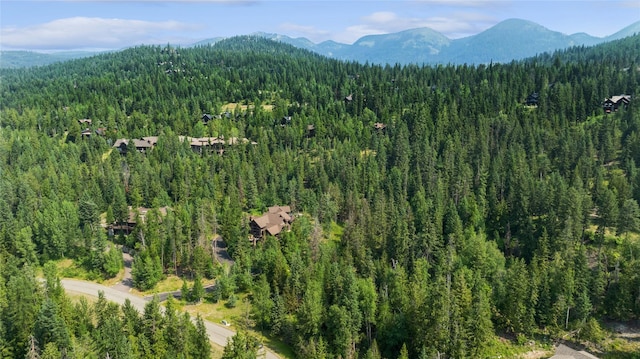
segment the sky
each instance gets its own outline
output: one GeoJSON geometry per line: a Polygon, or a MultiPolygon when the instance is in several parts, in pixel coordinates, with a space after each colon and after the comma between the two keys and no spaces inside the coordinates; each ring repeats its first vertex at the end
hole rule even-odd
{"type": "Polygon", "coordinates": [[[296,0],[139,0],[135,1],[113,0],[0,0],[0,50],[30,50],[37,51],[118,49],[143,44],[170,44],[184,46],[209,38],[251,34],[257,32],[275,33],[294,37],[304,37],[316,43],[328,40],[349,44],[366,35],[391,33],[414,28],[429,27],[452,39],[474,35],[506,19],[519,18],[535,22],[552,30],[568,34],[583,32],[600,37],[610,35],[633,23],[640,21],[640,0],[611,0],[589,1],[567,0],[554,1],[522,0],[415,0],[411,1],[393,0],[322,0],[308,1],[296,0]]]}

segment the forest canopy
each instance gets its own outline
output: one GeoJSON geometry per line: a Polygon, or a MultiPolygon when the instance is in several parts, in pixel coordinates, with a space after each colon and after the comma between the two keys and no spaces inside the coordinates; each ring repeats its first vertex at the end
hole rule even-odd
{"type": "MultiPolygon", "coordinates": [[[[60,259],[73,259],[98,278],[114,277],[122,267],[121,245],[134,250],[134,282],[139,289],[151,288],[166,275],[216,279],[216,289],[206,300],[225,300],[239,293],[251,293],[253,326],[288,343],[299,358],[442,358],[487,357],[498,334],[522,338],[557,335],[560,330],[577,330],[582,339],[595,340],[602,320],[640,320],[640,117],[640,35],[590,48],[574,48],[517,62],[471,66],[383,66],[336,61],[258,37],[237,37],[200,47],[146,46],[30,69],[0,70],[0,354],[21,359],[30,352],[30,338],[38,338],[39,353],[61,351],[70,357],[103,357],[105,335],[113,335],[132,357],[165,353],[169,335],[153,337],[147,319],[98,301],[95,316],[77,317],[87,303],[75,310],[51,288],[39,289],[35,270],[60,259]],[[276,205],[290,206],[295,218],[289,231],[250,242],[250,219],[276,205]],[[248,142],[225,146],[223,151],[196,151],[182,138],[247,138],[248,142]],[[217,266],[211,240],[220,234],[235,264],[228,273],[217,266]],[[157,136],[157,143],[148,150],[122,153],[112,146],[120,139],[131,140],[157,136]],[[603,110],[603,99],[629,94],[631,100],[610,113],[603,110]],[[42,321],[56,328],[53,335],[42,334],[42,321]],[[116,230],[132,218],[137,219],[131,230],[116,230]],[[527,98],[535,92],[537,101],[527,106],[527,98]],[[141,220],[139,208],[150,209],[141,220]]],[[[178,317],[170,325],[185,325],[194,336],[182,342],[199,358],[198,327],[178,317]]]]}

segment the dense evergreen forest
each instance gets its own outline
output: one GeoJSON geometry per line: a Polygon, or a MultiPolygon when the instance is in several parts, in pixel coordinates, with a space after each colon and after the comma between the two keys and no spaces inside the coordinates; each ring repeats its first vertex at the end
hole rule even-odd
{"type": "MultiPolygon", "coordinates": [[[[155,302],[143,313],[105,303],[71,302],[61,290],[53,262],[68,257],[86,268],[96,279],[114,277],[122,267],[119,244],[135,249],[133,271],[136,287],[150,289],[166,275],[215,278],[218,288],[204,300],[223,300],[237,293],[250,293],[253,326],[288,343],[299,358],[483,358],[494,354],[498,336],[519,341],[571,333],[574,339],[599,342],[604,321],[640,320],[640,126],[640,35],[592,48],[575,48],[514,63],[471,66],[382,66],[334,61],[290,46],[255,37],[231,38],[213,45],[187,49],[151,45],[33,69],[0,70],[0,357],[25,357],[124,358],[201,358],[208,349],[199,326],[171,310],[162,317],[155,302]],[[290,231],[249,242],[249,218],[274,205],[290,205],[295,217],[290,231]],[[223,154],[194,152],[179,136],[245,138],[255,142],[226,147],[223,154]],[[165,216],[154,209],[128,233],[109,235],[103,226],[128,221],[130,208],[169,208],[165,216]],[[157,146],[143,153],[130,149],[124,156],[112,147],[118,138],[135,139],[158,135],[157,146]],[[214,263],[211,238],[221,235],[235,263],[228,272],[214,263]],[[602,110],[603,99],[620,94],[633,95],[629,105],[609,114],[602,110]],[[538,92],[538,106],[525,106],[526,97],[538,92]],[[79,119],[92,119],[89,137],[79,119]],[[213,115],[205,126],[202,114],[213,115]],[[46,277],[44,288],[36,277],[46,277]]],[[[621,351],[608,353],[614,357],[638,357],[621,351]]]]}

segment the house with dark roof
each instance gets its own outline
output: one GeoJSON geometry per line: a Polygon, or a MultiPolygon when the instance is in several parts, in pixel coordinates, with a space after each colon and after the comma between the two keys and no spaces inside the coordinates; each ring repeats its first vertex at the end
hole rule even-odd
{"type": "Polygon", "coordinates": [[[279,122],[280,126],[285,126],[291,124],[292,118],[291,116],[283,116],[280,120],[279,122]]]}
{"type": "Polygon", "coordinates": [[[119,139],[111,146],[118,149],[121,154],[125,155],[131,145],[138,151],[142,153],[146,152],[152,148],[155,147],[158,141],[158,136],[150,136],[146,137],[143,137],[139,139],[127,140],[129,139],[119,139]]]}
{"type": "Polygon", "coordinates": [[[127,139],[117,139],[113,145],[112,146],[112,147],[117,149],[118,150],[120,154],[125,155],[127,151],[129,140],[127,139]]]}
{"type": "Polygon", "coordinates": [[[603,108],[605,113],[609,113],[617,111],[621,107],[627,107],[631,100],[631,95],[619,95],[617,96],[613,96],[604,100],[603,104],[603,108]]]}
{"type": "Polygon", "coordinates": [[[528,106],[537,106],[539,102],[539,94],[536,92],[534,92],[527,96],[525,103],[528,106]]]}
{"type": "Polygon", "coordinates": [[[307,138],[310,138],[315,136],[315,128],[314,124],[310,124],[308,125],[307,126],[307,132],[306,134],[307,138]]]}
{"type": "Polygon", "coordinates": [[[206,114],[203,114],[201,120],[202,120],[204,124],[206,124],[214,118],[212,115],[208,114],[204,113],[206,114]]]}
{"type": "Polygon", "coordinates": [[[264,239],[267,235],[278,236],[283,230],[289,230],[293,219],[290,206],[273,206],[268,208],[268,211],[259,217],[250,217],[250,229],[251,239],[255,244],[257,240],[264,239]]]}

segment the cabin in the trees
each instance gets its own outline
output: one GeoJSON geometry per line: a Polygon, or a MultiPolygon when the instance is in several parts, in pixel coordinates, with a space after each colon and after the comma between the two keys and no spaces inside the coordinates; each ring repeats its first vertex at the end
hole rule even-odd
{"type": "Polygon", "coordinates": [[[526,105],[529,106],[537,106],[539,103],[539,93],[535,92],[534,92],[527,96],[527,97],[525,101],[526,105]]]}
{"type": "MultiPolygon", "coordinates": [[[[107,230],[109,235],[121,234],[127,234],[131,233],[138,223],[145,223],[149,211],[154,209],[144,207],[140,207],[133,209],[130,205],[128,208],[128,218],[124,221],[120,222],[116,222],[107,226],[107,230]]],[[[157,209],[159,213],[161,218],[166,216],[168,212],[169,207],[165,206],[157,209]]]]}
{"type": "Polygon", "coordinates": [[[382,132],[386,129],[387,125],[383,123],[377,122],[375,123],[374,124],[374,129],[377,131],[382,132]]]}
{"type": "Polygon", "coordinates": [[[133,144],[137,151],[144,153],[155,147],[158,141],[158,137],[156,136],[151,136],[147,137],[143,137],[139,139],[135,139],[133,140],[133,144]]]}
{"type": "Polygon", "coordinates": [[[87,118],[83,119],[78,120],[78,123],[81,125],[86,125],[90,126],[92,124],[92,120],[87,118]]]}
{"type": "Polygon", "coordinates": [[[205,125],[212,120],[213,120],[214,117],[211,115],[206,113],[202,115],[201,119],[202,121],[205,125]]]}
{"type": "Polygon", "coordinates": [[[353,101],[353,94],[350,94],[344,98],[345,102],[349,103],[353,101]]]}
{"type": "MultiPolygon", "coordinates": [[[[225,146],[229,145],[248,144],[256,145],[257,143],[244,138],[231,137],[227,141],[223,136],[217,137],[197,137],[178,136],[179,140],[183,142],[187,141],[193,151],[197,153],[216,152],[220,154],[224,152],[225,146]]],[[[116,140],[112,147],[117,149],[122,155],[126,155],[128,150],[132,145],[139,152],[144,153],[155,147],[158,141],[158,136],[150,136],[132,140],[124,139],[120,139],[116,140]]]]}
{"type": "Polygon", "coordinates": [[[224,153],[226,146],[232,146],[242,144],[249,144],[256,145],[257,143],[244,138],[232,137],[226,140],[223,135],[219,137],[208,137],[196,138],[180,137],[181,141],[187,140],[190,142],[190,146],[194,152],[198,153],[215,152],[221,155],[224,153]]]}
{"type": "Polygon", "coordinates": [[[315,128],[314,124],[310,124],[308,125],[307,126],[307,135],[306,133],[307,138],[310,138],[315,136],[315,128]]]}
{"type": "Polygon", "coordinates": [[[279,122],[280,126],[284,126],[283,127],[291,124],[292,118],[291,116],[283,116],[280,120],[279,122]]]}
{"type": "Polygon", "coordinates": [[[254,243],[268,235],[277,236],[284,230],[288,230],[293,220],[290,206],[273,206],[268,208],[268,212],[258,217],[250,217],[250,229],[251,239],[254,243]]]}
{"type": "Polygon", "coordinates": [[[144,153],[156,146],[158,140],[158,136],[149,136],[147,137],[143,137],[139,139],[127,140],[129,139],[118,139],[112,147],[116,148],[122,155],[126,154],[130,146],[133,145],[138,152],[144,153]]]}
{"type": "Polygon", "coordinates": [[[126,155],[128,147],[129,141],[128,139],[117,139],[113,145],[112,147],[117,149],[121,155],[126,155]]]}
{"type": "Polygon", "coordinates": [[[614,96],[610,98],[605,99],[603,103],[603,108],[605,113],[609,113],[617,111],[621,107],[626,107],[630,103],[631,97],[630,95],[617,95],[619,96],[614,96]]]}
{"type": "Polygon", "coordinates": [[[224,150],[224,144],[225,142],[223,138],[211,137],[203,137],[199,138],[190,138],[190,146],[194,152],[199,153],[216,151],[220,153],[224,150]]]}
{"type": "Polygon", "coordinates": [[[230,137],[226,142],[226,144],[231,145],[246,144],[257,145],[257,142],[248,140],[247,138],[230,137]]]}

